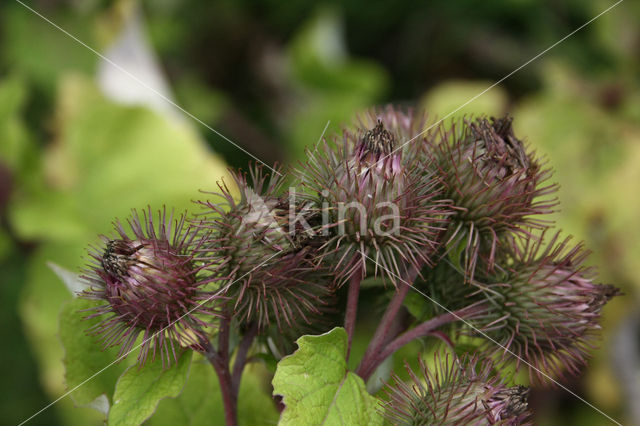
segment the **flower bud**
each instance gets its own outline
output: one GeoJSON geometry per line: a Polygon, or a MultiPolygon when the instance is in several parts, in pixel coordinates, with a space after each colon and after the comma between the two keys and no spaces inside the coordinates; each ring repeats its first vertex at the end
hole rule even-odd
{"type": "Polygon", "coordinates": [[[593,270],[582,266],[587,254],[580,245],[569,249],[569,238],[559,242],[557,233],[543,250],[541,241],[524,243],[520,246],[516,245],[500,260],[501,268],[473,283],[477,288],[475,297],[487,300],[490,307],[484,316],[474,318],[469,322],[502,346],[498,346],[493,342],[487,342],[485,346],[501,359],[511,358],[505,347],[517,356],[517,365],[526,360],[532,380],[543,382],[550,376],[561,377],[567,371],[572,374],[577,374],[584,363],[599,328],[598,321],[604,304],[619,293],[618,289],[610,285],[598,285],[593,282],[593,270]]]}
{"type": "Polygon", "coordinates": [[[310,323],[313,316],[321,314],[331,295],[329,288],[323,284],[323,272],[314,261],[313,250],[317,240],[312,225],[315,219],[300,204],[288,203],[288,197],[283,193],[284,179],[278,176],[266,176],[260,167],[253,168],[248,179],[245,174],[235,173],[234,178],[240,193],[240,200],[236,201],[226,185],[220,185],[222,202],[200,202],[205,208],[204,217],[197,226],[209,233],[199,252],[212,263],[208,269],[229,301],[228,307],[234,319],[245,325],[255,321],[261,331],[274,322],[280,330],[284,328],[298,328],[310,323]]]}
{"type": "Polygon", "coordinates": [[[492,374],[492,363],[487,360],[479,363],[476,357],[459,360],[448,355],[443,358],[437,352],[434,356],[435,362],[432,368],[427,367],[422,359],[418,360],[420,370],[417,375],[406,365],[411,381],[407,384],[397,376],[393,376],[394,385],[387,385],[386,390],[390,400],[385,406],[385,417],[393,424],[484,424],[519,425],[525,423],[530,415],[527,404],[528,388],[521,386],[508,387],[500,382],[499,378],[492,374]]]}
{"type": "Polygon", "coordinates": [[[456,214],[451,218],[452,222],[448,236],[447,248],[455,264],[459,263],[468,275],[468,279],[472,280],[481,253],[489,271],[493,268],[496,250],[502,236],[508,233],[527,234],[526,227],[541,228],[546,223],[533,215],[549,214],[556,200],[539,199],[556,191],[556,185],[547,185],[543,183],[551,174],[550,170],[544,169],[535,157],[513,133],[511,117],[499,119],[478,119],[454,125],[450,131],[441,132],[439,141],[432,145],[427,143],[426,147],[438,164],[440,178],[446,189],[446,197],[452,200],[456,214]]]}
{"type": "Polygon", "coordinates": [[[92,260],[83,277],[90,284],[90,289],[81,293],[81,297],[104,301],[108,303],[92,309],[93,313],[89,318],[106,314],[112,314],[89,330],[92,334],[101,335],[105,347],[121,345],[120,355],[126,355],[131,349],[140,332],[144,332],[138,361],[141,366],[146,361],[149,351],[153,346],[153,358],[159,352],[164,364],[177,359],[175,343],[202,351],[207,338],[203,329],[209,325],[199,316],[216,316],[216,311],[212,306],[218,300],[214,294],[201,290],[206,281],[197,278],[199,269],[190,253],[191,244],[195,236],[195,229],[184,229],[184,217],[180,218],[172,224],[165,211],[158,215],[159,224],[154,224],[150,210],[144,213],[142,221],[135,210],[129,223],[134,236],[129,235],[120,223],[115,224],[118,235],[115,239],[105,238],[104,248],[96,248],[90,253],[92,260]]]}
{"type": "MultiPolygon", "coordinates": [[[[426,177],[421,172],[424,168],[420,158],[402,148],[398,137],[412,127],[412,117],[388,108],[366,129],[358,131],[344,130],[341,139],[335,138],[333,144],[325,143],[323,149],[308,152],[308,162],[296,173],[305,186],[305,197],[312,203],[323,219],[322,233],[326,235],[322,258],[330,265],[339,285],[345,282],[355,273],[379,275],[397,285],[408,269],[413,267],[419,270],[422,265],[431,263],[431,258],[438,248],[448,210],[445,203],[439,200],[440,189],[435,179],[426,177]]],[[[366,122],[371,123],[374,117],[373,113],[364,117],[366,122]]]]}

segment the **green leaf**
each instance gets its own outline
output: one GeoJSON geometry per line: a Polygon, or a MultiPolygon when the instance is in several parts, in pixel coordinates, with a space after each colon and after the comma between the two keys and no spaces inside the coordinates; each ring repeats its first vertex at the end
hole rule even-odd
{"type": "Polygon", "coordinates": [[[110,399],[118,377],[126,367],[120,363],[112,364],[117,358],[117,347],[103,352],[102,346],[95,337],[87,335],[86,330],[102,320],[98,318],[86,320],[83,318],[89,314],[80,311],[96,306],[96,302],[77,298],[65,304],[61,312],[59,329],[60,339],[65,350],[65,355],[63,361],[65,368],[65,376],[67,388],[71,390],[79,386],[71,395],[77,405],[88,405],[104,394],[110,399]]]}
{"type": "Polygon", "coordinates": [[[222,404],[219,383],[212,367],[204,358],[198,356],[193,359],[186,386],[180,396],[174,399],[165,399],[159,403],[156,412],[148,422],[151,426],[191,425],[189,426],[224,425],[224,410],[222,404]]]}
{"type": "Polygon", "coordinates": [[[185,123],[173,122],[145,108],[118,105],[104,98],[92,83],[79,76],[66,78],[61,85],[59,105],[57,112],[60,137],[44,155],[45,179],[18,198],[9,207],[10,220],[21,238],[64,241],[81,241],[84,245],[91,236],[111,231],[114,217],[125,218],[132,208],[142,209],[149,205],[156,211],[165,205],[179,213],[192,205],[192,201],[201,195],[197,191],[214,188],[216,181],[228,175],[221,161],[209,152],[192,128],[185,123]]]}
{"type": "Polygon", "coordinates": [[[57,275],[67,288],[73,297],[77,297],[78,293],[89,288],[89,284],[81,279],[79,275],[59,265],[54,262],[47,262],[47,266],[57,275]]]}
{"type": "Polygon", "coordinates": [[[165,398],[174,398],[180,395],[187,379],[192,351],[185,351],[179,358],[177,363],[167,369],[163,368],[161,357],[157,356],[155,360],[147,363],[140,369],[136,364],[129,367],[118,380],[114,395],[114,402],[109,414],[108,425],[137,425],[142,423],[152,415],[160,401],[165,398]]]}
{"type": "MultiPolygon", "coordinates": [[[[61,75],[70,70],[90,74],[94,69],[98,59],[96,55],[87,49],[80,46],[73,46],[74,41],[65,34],[18,3],[4,4],[0,25],[6,34],[10,34],[0,51],[0,56],[4,62],[27,77],[45,91],[48,96],[52,94],[61,75]]],[[[93,21],[92,17],[85,15],[84,19],[80,19],[73,13],[66,12],[55,8],[42,13],[58,25],[90,45],[95,45],[93,21]]],[[[32,7],[39,8],[36,4],[32,7]]]]}
{"type": "Polygon", "coordinates": [[[297,340],[299,349],[291,355],[282,359],[279,363],[273,380],[274,394],[282,396],[286,407],[282,413],[279,425],[296,425],[300,424],[311,425],[319,424],[332,425],[336,424],[361,425],[382,424],[382,416],[377,412],[378,400],[369,394],[362,379],[347,370],[346,358],[347,344],[347,335],[344,329],[338,327],[320,336],[303,336],[297,340]]]}
{"type": "MultiPolygon", "coordinates": [[[[178,398],[162,400],[156,412],[148,423],[153,426],[171,426],[179,424],[193,426],[224,426],[224,412],[218,380],[213,369],[207,360],[197,354],[192,364],[187,383],[183,392],[178,398]]],[[[278,413],[267,389],[269,385],[266,377],[270,375],[263,364],[249,364],[244,371],[240,388],[238,402],[238,424],[245,425],[276,424],[278,417],[278,413]]]]}

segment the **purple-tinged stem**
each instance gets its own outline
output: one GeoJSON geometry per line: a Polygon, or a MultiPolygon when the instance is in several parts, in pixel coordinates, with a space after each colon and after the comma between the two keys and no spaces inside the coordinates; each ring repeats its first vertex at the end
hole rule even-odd
{"type": "Polygon", "coordinates": [[[229,371],[228,360],[228,354],[226,360],[221,357],[221,352],[214,350],[210,343],[207,343],[205,355],[213,367],[219,380],[223,403],[225,414],[225,422],[227,426],[237,426],[237,393],[234,392],[231,375],[229,371]]]}
{"type": "Polygon", "coordinates": [[[232,372],[232,384],[235,394],[238,395],[241,381],[242,373],[247,362],[247,356],[252,343],[253,343],[254,339],[258,332],[258,326],[255,322],[247,331],[244,335],[238,347],[232,372]]]}
{"type": "Polygon", "coordinates": [[[357,314],[358,301],[360,288],[360,284],[362,279],[362,271],[359,269],[355,271],[350,280],[348,292],[348,296],[345,317],[345,328],[348,338],[348,342],[346,360],[350,359],[349,358],[352,342],[357,314]]]}
{"type": "Polygon", "coordinates": [[[220,321],[218,332],[218,351],[219,355],[222,359],[228,366],[229,356],[229,347],[230,325],[230,319],[227,317],[222,317],[220,321]]]}
{"type": "Polygon", "coordinates": [[[427,336],[441,326],[460,319],[464,319],[470,315],[476,314],[484,309],[481,305],[472,305],[453,312],[449,312],[438,316],[427,321],[407,331],[399,336],[375,353],[368,359],[363,361],[355,372],[366,381],[375,370],[384,360],[406,344],[418,338],[427,336]]]}
{"type": "Polygon", "coordinates": [[[369,344],[360,364],[365,364],[377,353],[378,353],[383,345],[388,342],[391,337],[390,332],[392,326],[403,304],[405,298],[418,273],[418,268],[412,267],[405,278],[399,284],[394,296],[388,305],[382,318],[369,344]]]}

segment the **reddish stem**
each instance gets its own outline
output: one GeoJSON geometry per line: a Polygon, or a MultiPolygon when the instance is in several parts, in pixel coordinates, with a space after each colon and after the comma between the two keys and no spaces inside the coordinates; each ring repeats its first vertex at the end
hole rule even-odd
{"type": "Polygon", "coordinates": [[[402,279],[392,299],[387,307],[383,316],[369,344],[360,364],[365,366],[369,361],[380,349],[391,338],[390,331],[399,311],[402,307],[405,298],[408,293],[411,286],[418,274],[418,268],[411,268],[405,279],[402,279]]]}
{"type": "Polygon", "coordinates": [[[225,422],[227,426],[237,426],[237,394],[233,388],[231,375],[229,371],[228,358],[224,361],[220,351],[216,352],[213,348],[210,343],[208,343],[206,349],[205,355],[213,367],[216,372],[220,385],[225,415],[225,422]]]}
{"type": "Polygon", "coordinates": [[[483,309],[480,305],[472,305],[454,312],[450,312],[440,315],[425,322],[407,331],[396,338],[383,348],[381,348],[369,358],[361,363],[356,373],[366,381],[375,370],[384,360],[406,344],[418,338],[425,337],[441,326],[454,321],[465,318],[467,316],[477,313],[483,309]]]}
{"type": "Polygon", "coordinates": [[[220,323],[218,331],[218,352],[223,361],[228,365],[229,357],[229,347],[230,325],[230,321],[228,317],[224,317],[220,319],[220,323]]]}
{"type": "Polygon", "coordinates": [[[350,280],[348,292],[348,296],[345,317],[345,328],[348,338],[348,342],[346,360],[350,359],[349,358],[352,342],[357,314],[358,301],[360,288],[360,284],[362,279],[362,271],[359,269],[355,271],[350,280]]]}
{"type": "Polygon", "coordinates": [[[239,393],[240,384],[243,370],[247,362],[247,356],[252,343],[258,332],[258,326],[255,322],[244,335],[238,347],[231,376],[233,388],[236,395],[239,393]]]}

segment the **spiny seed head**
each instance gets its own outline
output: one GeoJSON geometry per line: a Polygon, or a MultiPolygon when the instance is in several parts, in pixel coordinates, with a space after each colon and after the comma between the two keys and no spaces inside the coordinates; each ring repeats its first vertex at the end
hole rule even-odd
{"type": "Polygon", "coordinates": [[[217,281],[221,290],[229,299],[229,305],[235,319],[242,324],[257,323],[261,331],[274,322],[280,329],[301,327],[310,323],[313,316],[321,314],[331,296],[330,290],[323,282],[326,278],[323,269],[318,267],[313,251],[316,244],[315,235],[309,223],[314,224],[314,219],[304,210],[304,206],[289,201],[284,191],[284,177],[276,175],[267,176],[258,165],[250,171],[249,175],[234,173],[235,183],[241,195],[237,202],[225,184],[220,185],[222,202],[200,201],[205,208],[203,216],[196,225],[208,233],[198,254],[210,262],[209,270],[212,280],[217,281]]]}
{"type": "Polygon", "coordinates": [[[165,365],[177,359],[175,345],[188,346],[198,350],[203,350],[207,338],[204,330],[209,324],[200,317],[217,315],[214,305],[220,300],[214,294],[201,290],[206,282],[196,276],[200,270],[190,253],[195,236],[195,229],[185,229],[183,216],[175,221],[164,212],[158,214],[158,223],[154,223],[150,210],[143,213],[142,220],[135,210],[129,222],[132,234],[128,233],[120,223],[116,222],[117,237],[113,238],[104,237],[104,246],[91,249],[92,262],[85,271],[83,277],[91,288],[81,293],[80,297],[104,301],[108,303],[91,309],[91,317],[110,315],[91,329],[91,333],[102,336],[105,347],[121,345],[120,356],[129,352],[140,332],[144,332],[143,341],[138,359],[139,365],[143,365],[152,347],[154,359],[158,351],[165,365]]]}
{"type": "Polygon", "coordinates": [[[570,249],[570,238],[560,241],[557,233],[546,248],[542,248],[542,237],[537,242],[529,240],[519,245],[515,245],[499,259],[501,267],[493,273],[477,279],[473,284],[477,289],[473,297],[489,301],[488,309],[484,316],[474,318],[470,322],[504,347],[498,347],[492,343],[486,345],[502,360],[511,359],[511,354],[505,348],[517,356],[517,366],[521,360],[527,361],[532,380],[547,382],[548,376],[561,378],[565,371],[575,375],[586,362],[586,358],[599,328],[598,321],[604,304],[620,292],[612,285],[598,285],[593,282],[593,270],[581,266],[588,254],[580,244],[570,249]]]}
{"type": "Polygon", "coordinates": [[[493,269],[497,247],[503,235],[510,233],[527,233],[526,228],[543,228],[547,223],[537,216],[551,212],[556,203],[555,199],[542,199],[556,190],[556,186],[543,183],[551,176],[551,171],[545,168],[513,133],[511,117],[488,120],[484,118],[454,124],[449,131],[441,130],[437,139],[424,145],[427,156],[433,157],[438,167],[441,181],[446,188],[446,197],[452,200],[456,213],[452,218],[447,245],[449,254],[454,257],[454,262],[461,263],[471,281],[478,262],[483,261],[487,269],[493,269]]]}
{"type": "Polygon", "coordinates": [[[429,367],[421,358],[419,362],[420,372],[416,373],[406,364],[411,381],[407,384],[396,375],[392,376],[393,384],[387,385],[386,389],[389,400],[385,405],[385,417],[393,424],[427,425],[436,424],[485,424],[518,425],[526,423],[530,415],[527,403],[528,389],[522,386],[508,387],[501,383],[500,379],[492,373],[492,364],[487,359],[481,362],[475,357],[460,360],[448,355],[442,356],[436,351],[433,367],[429,367]]]}
{"type": "Polygon", "coordinates": [[[296,174],[304,186],[306,198],[322,218],[322,233],[325,237],[321,257],[331,265],[338,284],[344,283],[355,273],[379,275],[395,284],[408,268],[430,263],[432,256],[438,248],[448,213],[445,202],[439,200],[441,190],[435,178],[415,171],[425,169],[417,155],[408,155],[398,144],[397,123],[407,123],[412,117],[397,111],[385,110],[369,129],[344,130],[341,138],[335,138],[332,145],[326,141],[323,148],[308,152],[308,161],[296,174]]]}

